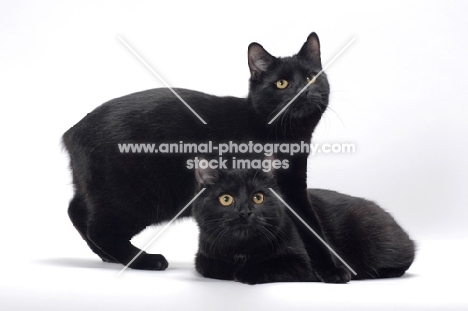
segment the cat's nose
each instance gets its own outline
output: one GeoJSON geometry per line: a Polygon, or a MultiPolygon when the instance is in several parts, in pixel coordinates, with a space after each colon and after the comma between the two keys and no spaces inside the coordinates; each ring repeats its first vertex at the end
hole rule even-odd
{"type": "Polygon", "coordinates": [[[304,93],[306,94],[304,94],[307,99],[311,99],[320,98],[320,93],[316,90],[308,88],[304,93]]]}
{"type": "Polygon", "coordinates": [[[248,211],[242,211],[240,212],[239,213],[240,217],[245,218],[246,218],[250,217],[253,213],[254,212],[248,211]]]}

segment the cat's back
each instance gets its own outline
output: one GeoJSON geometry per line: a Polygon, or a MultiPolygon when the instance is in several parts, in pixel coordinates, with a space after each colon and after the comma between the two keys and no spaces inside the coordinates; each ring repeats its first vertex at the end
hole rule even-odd
{"type": "Polygon", "coordinates": [[[374,224],[375,226],[394,225],[396,223],[392,216],[374,202],[360,197],[356,197],[330,190],[320,189],[307,189],[308,193],[314,207],[320,218],[324,221],[328,221],[337,225],[349,222],[359,223],[374,224]]]}
{"type": "Polygon", "coordinates": [[[317,213],[328,241],[338,249],[344,257],[349,259],[352,264],[361,271],[361,277],[372,274],[368,273],[369,267],[380,268],[402,268],[400,272],[404,272],[413,262],[415,254],[415,243],[390,214],[374,202],[362,198],[350,196],[334,191],[319,189],[307,189],[309,197],[317,213]]]}
{"type": "Polygon", "coordinates": [[[247,107],[246,99],[233,97],[220,97],[196,91],[178,88],[174,89],[177,96],[168,88],[157,88],[134,93],[110,100],[93,110],[63,135],[63,142],[68,151],[76,144],[84,144],[88,145],[94,142],[101,142],[144,141],[150,139],[168,139],[191,138],[196,140],[195,134],[202,136],[207,134],[210,129],[221,124],[231,123],[241,120],[247,107]],[[189,109],[186,104],[190,106],[194,112],[189,109]]]}
{"type": "Polygon", "coordinates": [[[359,197],[355,197],[330,190],[316,189],[308,189],[308,193],[314,207],[324,227],[324,230],[328,232],[330,236],[334,236],[336,232],[346,231],[347,233],[363,239],[370,236],[382,243],[390,241],[394,241],[408,253],[414,253],[415,248],[414,243],[409,236],[397,222],[392,215],[374,202],[359,197]]]}

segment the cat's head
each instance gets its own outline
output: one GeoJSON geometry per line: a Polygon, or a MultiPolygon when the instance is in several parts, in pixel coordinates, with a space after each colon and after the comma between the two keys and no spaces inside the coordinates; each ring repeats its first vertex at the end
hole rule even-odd
{"type": "Polygon", "coordinates": [[[245,247],[258,243],[266,245],[274,245],[276,237],[281,234],[281,228],[284,222],[285,210],[283,206],[269,188],[279,192],[274,176],[274,172],[265,172],[261,170],[252,170],[229,169],[217,170],[209,168],[199,168],[194,171],[199,188],[204,187],[205,191],[197,198],[192,207],[192,213],[200,229],[200,234],[206,242],[214,247],[234,249],[238,247],[240,252],[245,251],[245,247]]]}
{"type": "Polygon", "coordinates": [[[314,129],[328,105],[329,97],[329,83],[324,72],[317,77],[322,68],[320,52],[320,45],[318,37],[315,33],[311,33],[297,55],[289,57],[275,57],[270,54],[258,43],[250,44],[248,50],[248,62],[251,74],[249,93],[249,99],[256,112],[269,121],[299,93],[311,80],[313,81],[304,92],[300,94],[276,120],[288,120],[306,123],[314,129]]]}

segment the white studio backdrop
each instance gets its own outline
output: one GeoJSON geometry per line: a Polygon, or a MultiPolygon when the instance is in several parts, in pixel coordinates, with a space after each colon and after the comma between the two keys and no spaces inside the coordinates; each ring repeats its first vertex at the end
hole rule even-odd
{"type": "MultiPolygon", "coordinates": [[[[415,239],[467,238],[467,163],[468,97],[465,84],[468,80],[467,3],[460,1],[392,2],[355,1],[267,1],[235,3],[187,1],[182,3],[143,1],[66,1],[0,1],[0,100],[2,112],[0,116],[2,151],[1,172],[3,202],[0,223],[8,247],[29,256],[90,253],[69,221],[66,212],[72,189],[66,156],[60,147],[60,135],[100,104],[110,99],[145,89],[163,86],[117,38],[122,36],[172,87],[183,87],[217,95],[246,96],[248,84],[247,45],[256,40],[275,56],[287,56],[297,53],[310,32],[316,31],[321,39],[323,63],[327,63],[347,43],[355,36],[355,41],[327,70],[332,89],[330,106],[314,135],[314,142],[353,143],[357,146],[355,154],[317,155],[309,160],[308,183],[310,187],[327,188],[377,201],[392,214],[415,239]]],[[[196,227],[183,225],[171,237],[186,241],[184,234],[190,237],[190,253],[196,246],[196,227]]]]}

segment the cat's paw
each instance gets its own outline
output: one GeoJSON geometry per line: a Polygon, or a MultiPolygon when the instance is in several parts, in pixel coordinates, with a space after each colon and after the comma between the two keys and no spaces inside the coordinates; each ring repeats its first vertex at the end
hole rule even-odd
{"type": "Polygon", "coordinates": [[[159,254],[151,254],[143,253],[131,263],[129,267],[133,269],[144,270],[164,270],[168,267],[168,263],[164,256],[159,254]]]}
{"type": "Polygon", "coordinates": [[[325,283],[346,283],[350,281],[351,279],[351,273],[346,269],[340,267],[336,267],[333,269],[329,269],[318,274],[319,278],[325,283]]]}
{"type": "Polygon", "coordinates": [[[237,282],[253,285],[263,283],[267,283],[268,281],[266,277],[259,270],[255,269],[246,269],[241,268],[234,273],[234,280],[237,282]]]}
{"type": "Polygon", "coordinates": [[[100,256],[100,258],[101,258],[103,262],[110,263],[118,263],[118,261],[109,257],[105,256],[100,256]]]}

